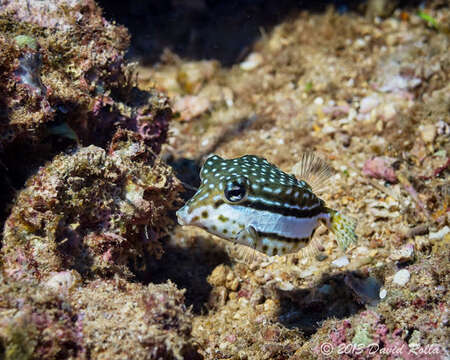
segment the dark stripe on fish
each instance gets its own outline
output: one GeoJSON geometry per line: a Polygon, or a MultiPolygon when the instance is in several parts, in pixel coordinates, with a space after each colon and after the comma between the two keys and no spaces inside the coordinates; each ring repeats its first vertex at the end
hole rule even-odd
{"type": "Polygon", "coordinates": [[[283,215],[286,216],[290,216],[300,218],[310,218],[325,212],[324,206],[322,201],[320,200],[314,208],[310,209],[299,209],[291,207],[273,205],[269,205],[259,200],[254,201],[247,200],[238,204],[244,206],[258,210],[262,210],[283,215]]]}
{"type": "Polygon", "coordinates": [[[306,243],[310,240],[311,236],[310,237],[302,238],[292,238],[283,236],[276,233],[264,232],[257,231],[258,236],[261,238],[269,238],[278,240],[283,242],[290,243],[306,243]]]}

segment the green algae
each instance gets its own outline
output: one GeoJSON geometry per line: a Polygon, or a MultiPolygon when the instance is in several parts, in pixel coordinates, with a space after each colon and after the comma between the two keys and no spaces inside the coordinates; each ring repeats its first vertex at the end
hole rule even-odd
{"type": "Polygon", "coordinates": [[[14,39],[20,48],[27,47],[32,48],[30,49],[37,50],[38,48],[38,44],[35,38],[32,37],[27,35],[16,35],[14,39]]]}
{"type": "Polygon", "coordinates": [[[22,323],[24,324],[16,324],[12,323],[7,329],[6,339],[3,340],[5,349],[4,352],[4,360],[27,360],[33,358],[33,353],[35,349],[36,343],[35,339],[38,334],[36,329],[33,325],[22,323]]]}
{"type": "Polygon", "coordinates": [[[352,344],[359,346],[364,346],[365,347],[373,343],[373,339],[370,336],[370,324],[366,324],[362,323],[357,326],[355,330],[355,334],[352,340],[352,344]]]}

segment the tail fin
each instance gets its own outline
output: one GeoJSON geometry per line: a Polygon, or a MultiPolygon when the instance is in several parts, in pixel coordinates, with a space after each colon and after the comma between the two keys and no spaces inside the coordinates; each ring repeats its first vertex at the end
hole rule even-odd
{"type": "Polygon", "coordinates": [[[345,251],[351,244],[355,244],[357,241],[357,237],[355,233],[356,225],[356,221],[352,218],[337,211],[328,208],[328,212],[330,215],[330,219],[327,225],[330,230],[335,234],[337,242],[342,250],[345,251]]]}

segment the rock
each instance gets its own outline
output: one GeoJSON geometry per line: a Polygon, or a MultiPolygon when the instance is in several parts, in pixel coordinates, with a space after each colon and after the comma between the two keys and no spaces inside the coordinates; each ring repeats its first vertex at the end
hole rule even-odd
{"type": "Polygon", "coordinates": [[[314,104],[319,105],[323,105],[324,103],[324,101],[322,97],[318,97],[314,99],[314,104]]]}
{"type": "Polygon", "coordinates": [[[236,277],[232,280],[227,282],[226,284],[226,288],[232,291],[236,291],[238,288],[240,283],[239,278],[236,277]]]}
{"type": "Polygon", "coordinates": [[[81,284],[81,277],[78,272],[74,270],[68,271],[63,271],[55,273],[49,278],[45,284],[46,287],[51,289],[58,293],[66,294],[73,289],[81,284]]]}
{"type": "Polygon", "coordinates": [[[384,299],[385,298],[387,294],[387,290],[383,288],[380,290],[380,291],[379,295],[380,299],[384,299]]]}
{"type": "Polygon", "coordinates": [[[410,278],[410,273],[407,269],[403,269],[401,270],[400,270],[395,274],[393,279],[393,283],[400,286],[403,286],[407,284],[410,278]]]}
{"type": "MultiPolygon", "coordinates": [[[[375,72],[375,87],[382,92],[398,92],[407,91],[415,88],[422,83],[422,80],[420,70],[420,66],[417,62],[418,57],[417,53],[420,49],[416,43],[415,45],[408,45],[397,47],[397,51],[391,54],[386,58],[382,59],[379,63],[375,72]]],[[[394,44],[398,41],[395,35],[389,38],[388,42],[394,44]]]]}
{"type": "Polygon", "coordinates": [[[436,128],[434,125],[430,124],[426,125],[424,125],[419,128],[421,137],[425,143],[432,143],[436,136],[436,128]]]}
{"type": "Polygon", "coordinates": [[[447,234],[450,232],[450,228],[447,226],[444,227],[438,231],[431,233],[430,231],[429,238],[431,240],[437,240],[441,239],[447,234]]]}
{"type": "Polygon", "coordinates": [[[374,258],[371,256],[361,255],[363,256],[356,256],[354,260],[352,260],[350,267],[349,265],[349,270],[359,270],[361,267],[366,266],[370,264],[374,261],[374,258]]]}
{"type": "Polygon", "coordinates": [[[333,266],[341,268],[340,267],[348,266],[347,265],[349,264],[349,260],[348,260],[347,256],[344,255],[344,256],[338,258],[333,261],[332,264],[333,266]]]}
{"type": "Polygon", "coordinates": [[[200,90],[205,82],[213,77],[216,73],[219,67],[218,61],[211,61],[205,60],[203,61],[198,61],[188,62],[182,65],[179,70],[176,77],[178,83],[183,90],[188,94],[197,94],[200,90]]]}
{"type": "Polygon", "coordinates": [[[367,96],[361,100],[360,107],[360,112],[363,113],[368,113],[373,109],[379,104],[379,99],[375,96],[367,96]]]}
{"type": "Polygon", "coordinates": [[[201,96],[192,95],[188,95],[177,99],[173,105],[174,111],[179,112],[180,116],[180,120],[188,121],[193,119],[199,116],[205,112],[210,108],[211,104],[208,98],[201,96]]]}
{"type": "Polygon", "coordinates": [[[336,132],[336,128],[328,124],[326,124],[322,129],[321,133],[327,135],[332,134],[336,132]]]}
{"type": "Polygon", "coordinates": [[[393,261],[401,262],[405,262],[413,260],[414,256],[414,245],[412,244],[408,244],[403,246],[399,249],[394,250],[390,257],[393,261]]]}
{"type": "Polygon", "coordinates": [[[358,38],[353,44],[354,48],[358,50],[362,49],[367,46],[367,42],[362,38],[358,38]]]}
{"type": "Polygon", "coordinates": [[[299,273],[299,277],[302,278],[306,278],[312,275],[315,272],[311,269],[309,268],[305,270],[304,270],[299,273]]]}
{"type": "Polygon", "coordinates": [[[263,62],[263,58],[261,54],[254,52],[256,53],[252,53],[240,64],[240,68],[245,71],[249,71],[254,69],[258,67],[263,62]]]}
{"type": "Polygon", "coordinates": [[[448,136],[450,133],[450,127],[445,121],[441,120],[439,120],[436,125],[437,129],[437,135],[441,135],[448,136]]]}
{"type": "Polygon", "coordinates": [[[363,168],[363,172],[366,176],[384,180],[388,181],[392,183],[397,183],[397,177],[394,170],[391,165],[395,159],[390,158],[386,157],[373,157],[365,162],[363,168]]]}
{"type": "Polygon", "coordinates": [[[385,121],[393,118],[397,113],[397,111],[395,105],[392,103],[388,103],[383,105],[380,112],[385,121]]]}
{"type": "Polygon", "coordinates": [[[220,286],[224,285],[227,279],[227,276],[230,271],[229,267],[225,266],[227,265],[220,264],[220,265],[216,267],[208,278],[208,282],[212,285],[217,287],[220,286]]]}
{"type": "Polygon", "coordinates": [[[278,286],[279,289],[285,291],[292,291],[294,289],[294,285],[292,283],[285,281],[283,281],[279,283],[278,286]]]}

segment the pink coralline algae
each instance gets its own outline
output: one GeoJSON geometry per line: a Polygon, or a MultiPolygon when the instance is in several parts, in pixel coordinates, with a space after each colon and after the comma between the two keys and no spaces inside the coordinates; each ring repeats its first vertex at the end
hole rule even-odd
{"type": "Polygon", "coordinates": [[[347,338],[347,329],[351,329],[351,324],[349,321],[345,320],[346,321],[343,321],[341,325],[330,333],[330,339],[333,343],[336,346],[342,343],[345,343],[347,338]]]}
{"type": "Polygon", "coordinates": [[[363,169],[363,173],[367,176],[388,181],[395,184],[398,180],[393,167],[392,168],[392,163],[396,160],[391,158],[383,157],[373,157],[365,162],[363,169]]]}
{"type": "Polygon", "coordinates": [[[100,17],[101,11],[97,6],[93,0],[48,0],[44,1],[28,0],[2,0],[1,7],[1,12],[7,14],[13,14],[16,19],[20,21],[32,23],[41,27],[54,29],[62,31],[69,31],[80,25],[95,21],[99,24],[110,25],[108,22],[100,17]]]}

